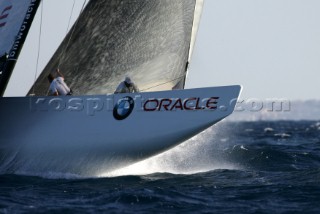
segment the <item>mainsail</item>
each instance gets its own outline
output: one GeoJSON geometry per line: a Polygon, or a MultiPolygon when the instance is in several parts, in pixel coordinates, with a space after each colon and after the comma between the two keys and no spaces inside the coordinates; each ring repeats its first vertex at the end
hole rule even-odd
{"type": "Polygon", "coordinates": [[[0,3],[0,96],[2,96],[5,90],[11,75],[16,62],[28,33],[30,27],[36,12],[41,0],[2,0],[0,3]]]}
{"type": "Polygon", "coordinates": [[[46,95],[49,85],[47,78],[48,74],[59,67],[68,83],[76,94],[83,95],[113,93],[117,86],[126,76],[130,76],[142,91],[149,91],[170,90],[174,88],[183,88],[189,59],[196,5],[203,1],[195,0],[97,0],[89,2],[77,21],[37,80],[30,92],[36,95],[46,95]]]}

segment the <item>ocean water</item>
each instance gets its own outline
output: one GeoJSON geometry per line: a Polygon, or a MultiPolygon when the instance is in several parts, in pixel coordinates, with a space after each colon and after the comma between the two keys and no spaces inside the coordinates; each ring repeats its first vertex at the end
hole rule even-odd
{"type": "Polygon", "coordinates": [[[76,175],[50,172],[39,175],[28,175],[4,174],[0,175],[0,213],[99,213],[176,213],[180,212],[197,213],[320,213],[320,121],[275,121],[273,122],[223,122],[211,128],[181,145],[166,153],[126,168],[96,177],[83,178],[76,175]]]}

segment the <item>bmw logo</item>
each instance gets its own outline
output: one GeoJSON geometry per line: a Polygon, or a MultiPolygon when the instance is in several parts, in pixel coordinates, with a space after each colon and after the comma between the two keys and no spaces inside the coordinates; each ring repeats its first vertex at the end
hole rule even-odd
{"type": "Polygon", "coordinates": [[[132,112],[134,108],[134,102],[133,98],[129,97],[125,97],[121,99],[120,99],[115,106],[113,111],[113,115],[116,120],[123,120],[127,118],[132,112]]]}

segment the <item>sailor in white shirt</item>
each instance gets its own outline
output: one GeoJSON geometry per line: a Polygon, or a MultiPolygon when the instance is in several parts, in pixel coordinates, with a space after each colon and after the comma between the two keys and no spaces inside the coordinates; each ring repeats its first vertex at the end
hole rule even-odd
{"type": "Polygon", "coordinates": [[[49,96],[61,96],[72,95],[72,91],[70,89],[64,81],[64,77],[58,68],[56,71],[57,77],[55,78],[53,77],[55,76],[50,73],[48,76],[49,81],[50,83],[49,92],[49,96]]]}
{"type": "Polygon", "coordinates": [[[124,81],[120,83],[115,92],[114,92],[115,94],[120,93],[130,93],[139,92],[139,91],[138,87],[134,84],[130,78],[131,77],[126,77],[124,81]]]}

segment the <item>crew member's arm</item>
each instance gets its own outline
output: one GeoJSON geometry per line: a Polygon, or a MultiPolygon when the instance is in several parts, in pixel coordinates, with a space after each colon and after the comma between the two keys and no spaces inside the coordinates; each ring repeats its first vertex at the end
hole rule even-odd
{"type": "Polygon", "coordinates": [[[59,68],[57,69],[56,70],[57,75],[63,78],[64,80],[64,75],[61,73],[59,68]]]}

